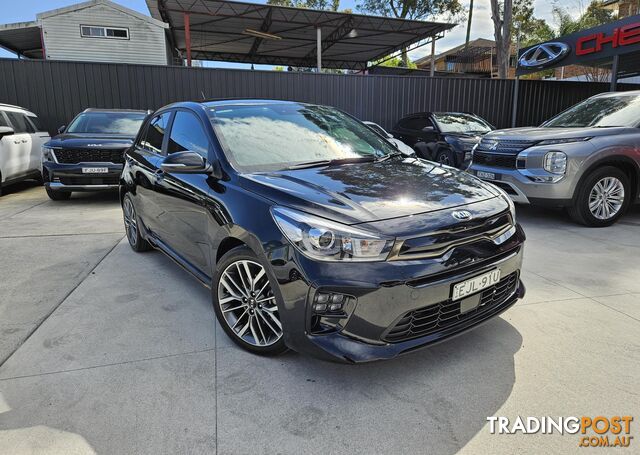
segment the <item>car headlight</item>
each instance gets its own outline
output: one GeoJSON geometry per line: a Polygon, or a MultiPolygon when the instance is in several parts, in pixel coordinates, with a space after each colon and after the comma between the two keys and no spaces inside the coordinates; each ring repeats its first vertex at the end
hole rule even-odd
{"type": "Polygon", "coordinates": [[[510,211],[514,226],[515,226],[516,222],[516,212],[515,205],[513,201],[505,191],[501,188],[494,185],[492,186],[499,191],[500,195],[507,203],[510,211]]]}
{"type": "Polygon", "coordinates": [[[565,174],[567,166],[567,156],[564,152],[556,151],[552,151],[545,154],[543,162],[543,168],[548,172],[555,174],[565,174]]]}
{"type": "Polygon", "coordinates": [[[570,143],[577,142],[583,142],[592,139],[592,137],[577,137],[577,138],[555,139],[544,140],[540,142],[537,143],[536,146],[540,146],[560,144],[570,143]]]}
{"type": "Polygon", "coordinates": [[[385,261],[394,243],[395,239],[380,236],[362,229],[345,225],[283,207],[274,207],[271,214],[279,228],[288,240],[294,245],[306,256],[312,259],[324,261],[385,261]]]}
{"type": "Polygon", "coordinates": [[[54,153],[55,149],[50,147],[43,146],[42,149],[42,160],[45,161],[52,162],[56,162],[55,156],[54,153]]]}

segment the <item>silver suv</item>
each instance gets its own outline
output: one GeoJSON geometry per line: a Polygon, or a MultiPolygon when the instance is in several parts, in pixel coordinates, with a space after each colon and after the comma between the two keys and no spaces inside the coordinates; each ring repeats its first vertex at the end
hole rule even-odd
{"type": "Polygon", "coordinates": [[[619,219],[631,203],[638,202],[640,175],[640,91],[599,94],[570,108],[540,126],[499,130],[488,133],[475,148],[469,172],[502,188],[515,202],[567,208],[573,220],[586,225],[598,227],[611,225],[619,219]]]}

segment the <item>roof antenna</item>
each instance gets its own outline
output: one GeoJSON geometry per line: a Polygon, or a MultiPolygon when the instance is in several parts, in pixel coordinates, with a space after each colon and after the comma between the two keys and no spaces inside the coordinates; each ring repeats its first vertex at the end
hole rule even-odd
{"type": "Polygon", "coordinates": [[[206,100],[206,97],[203,90],[201,90],[201,93],[203,101],[206,100]]]}

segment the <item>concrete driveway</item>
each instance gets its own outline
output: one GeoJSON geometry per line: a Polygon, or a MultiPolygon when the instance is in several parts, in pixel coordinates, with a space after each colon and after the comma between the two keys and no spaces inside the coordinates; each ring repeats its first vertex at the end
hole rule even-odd
{"type": "Polygon", "coordinates": [[[120,209],[115,194],[74,196],[69,202],[50,202],[41,188],[25,184],[13,187],[0,203],[0,453],[121,454],[423,453],[446,454],[580,453],[578,435],[491,435],[486,417],[635,415],[631,433],[637,438],[640,415],[640,208],[636,208],[614,227],[597,230],[575,226],[561,213],[519,207],[519,217],[528,236],[523,278],[528,290],[527,298],[498,318],[454,340],[391,361],[353,366],[330,364],[292,353],[276,358],[259,358],[236,349],[217,325],[207,291],[159,252],[134,254],[124,239],[120,209]]]}

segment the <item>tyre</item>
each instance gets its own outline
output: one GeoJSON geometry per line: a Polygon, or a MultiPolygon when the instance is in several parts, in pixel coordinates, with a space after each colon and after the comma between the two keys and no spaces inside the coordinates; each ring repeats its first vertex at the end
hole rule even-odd
{"type": "Polygon", "coordinates": [[[456,162],[454,153],[450,150],[446,149],[439,149],[436,153],[435,161],[439,162],[441,164],[448,165],[446,166],[456,167],[456,162]]]}
{"type": "Polygon", "coordinates": [[[69,200],[71,196],[71,192],[66,192],[53,190],[48,187],[45,187],[46,192],[49,198],[54,201],[62,201],[69,200]]]}
{"type": "Polygon", "coordinates": [[[125,232],[130,245],[133,250],[137,252],[141,252],[148,251],[152,248],[148,241],[144,239],[141,235],[139,227],[139,221],[131,195],[128,193],[124,196],[122,204],[125,232]]]}
{"type": "Polygon", "coordinates": [[[283,337],[283,332],[278,310],[277,298],[272,287],[276,281],[271,279],[265,267],[250,248],[242,245],[227,252],[218,262],[214,275],[212,290],[213,304],[218,321],[226,333],[237,345],[250,352],[261,355],[270,356],[281,354],[287,350],[283,337]]]}
{"type": "Polygon", "coordinates": [[[577,222],[592,227],[603,227],[612,225],[624,214],[630,203],[631,197],[631,187],[629,177],[617,167],[605,166],[594,171],[586,177],[577,190],[572,206],[568,210],[571,217],[577,222]]]}

